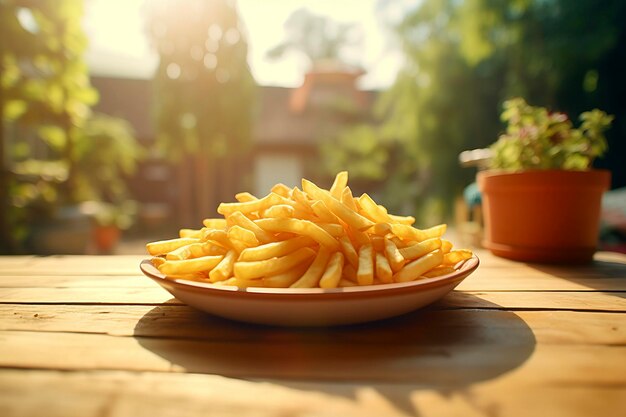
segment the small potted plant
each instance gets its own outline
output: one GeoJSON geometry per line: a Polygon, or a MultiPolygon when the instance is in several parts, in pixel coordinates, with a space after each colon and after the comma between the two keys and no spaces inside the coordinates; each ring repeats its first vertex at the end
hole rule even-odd
{"type": "Polygon", "coordinates": [[[90,201],[82,203],[81,208],[83,213],[87,214],[93,220],[93,241],[96,251],[100,254],[109,254],[114,250],[121,236],[122,232],[132,226],[136,213],[136,204],[133,200],[129,200],[116,204],[97,201],[90,201]]]}
{"type": "Polygon", "coordinates": [[[521,97],[505,101],[502,119],[507,125],[506,132],[490,147],[491,156],[488,169],[478,172],[477,179],[482,196],[485,225],[484,246],[496,255],[521,261],[562,263],[569,262],[587,262],[591,260],[597,245],[602,194],[610,187],[610,171],[591,169],[593,160],[606,152],[607,144],[603,132],[610,126],[613,117],[597,109],[580,114],[581,125],[576,128],[564,113],[550,112],[545,108],[529,106],[521,97]]]}

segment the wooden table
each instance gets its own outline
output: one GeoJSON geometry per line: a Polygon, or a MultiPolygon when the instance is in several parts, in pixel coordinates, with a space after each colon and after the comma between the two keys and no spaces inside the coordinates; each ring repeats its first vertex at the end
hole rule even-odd
{"type": "Polygon", "coordinates": [[[185,306],[138,272],[139,256],[87,257],[0,257],[0,416],[429,416],[626,416],[626,255],[599,253],[593,265],[570,267],[529,265],[496,258],[485,252],[478,252],[482,266],[453,292],[435,305],[399,318],[359,326],[319,329],[287,329],[241,324],[206,315],[185,306]]]}

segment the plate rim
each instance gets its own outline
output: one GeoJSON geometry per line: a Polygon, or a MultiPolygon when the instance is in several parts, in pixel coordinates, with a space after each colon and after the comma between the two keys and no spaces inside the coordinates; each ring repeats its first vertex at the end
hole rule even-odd
{"type": "Polygon", "coordinates": [[[140,269],[142,273],[164,287],[173,287],[182,291],[229,297],[247,297],[289,299],[298,298],[321,299],[328,299],[358,297],[377,297],[399,293],[410,292],[417,289],[426,290],[453,284],[457,284],[477,269],[480,264],[479,258],[474,253],[471,258],[464,261],[457,271],[437,277],[400,283],[381,284],[327,289],[317,288],[284,288],[252,287],[242,288],[234,286],[224,285],[217,286],[211,283],[175,278],[169,278],[152,265],[150,258],[143,259],[140,263],[140,269]]]}

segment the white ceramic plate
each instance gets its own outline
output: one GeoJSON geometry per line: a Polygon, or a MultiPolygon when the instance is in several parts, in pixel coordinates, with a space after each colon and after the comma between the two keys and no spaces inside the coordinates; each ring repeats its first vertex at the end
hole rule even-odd
{"type": "Polygon", "coordinates": [[[318,289],[263,288],[251,287],[243,289],[232,286],[216,286],[211,284],[181,279],[171,279],[162,274],[147,260],[142,261],[140,267],[144,274],[155,281],[178,299],[190,306],[215,315],[235,320],[253,323],[286,326],[325,326],[351,324],[388,318],[403,314],[425,306],[441,298],[457,286],[462,280],[475,271],[479,264],[478,258],[474,256],[459,267],[456,272],[435,278],[399,283],[329,289],[318,289]]]}

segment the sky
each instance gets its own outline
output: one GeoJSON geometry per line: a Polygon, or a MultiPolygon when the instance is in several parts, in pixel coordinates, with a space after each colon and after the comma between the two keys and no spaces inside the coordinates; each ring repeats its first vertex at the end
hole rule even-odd
{"type": "MultiPolygon", "coordinates": [[[[249,54],[248,58],[252,73],[258,83],[264,85],[295,87],[301,84],[306,66],[305,60],[293,52],[278,60],[269,60],[265,53],[284,39],[284,23],[293,11],[303,7],[316,14],[328,16],[339,22],[356,24],[362,32],[361,42],[351,50],[351,55],[367,71],[360,81],[360,87],[367,89],[378,89],[385,88],[392,84],[402,63],[402,54],[380,19],[381,2],[384,6],[386,20],[398,19],[404,8],[418,0],[237,0],[237,7],[248,32],[249,54]]],[[[159,59],[149,46],[145,32],[145,22],[141,11],[145,0],[86,0],[84,26],[90,42],[86,58],[93,74],[137,78],[151,78],[159,59]]]]}

